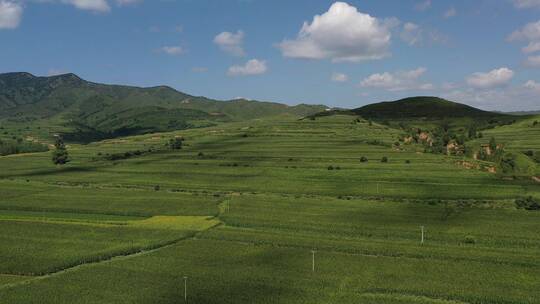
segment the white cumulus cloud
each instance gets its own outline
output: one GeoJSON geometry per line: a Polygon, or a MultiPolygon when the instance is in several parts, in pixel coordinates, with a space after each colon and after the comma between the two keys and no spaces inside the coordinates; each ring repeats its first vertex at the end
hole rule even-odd
{"type": "Polygon", "coordinates": [[[348,81],[348,76],[346,74],[342,73],[333,73],[331,77],[331,80],[335,82],[344,82],[348,81]]]}
{"type": "Polygon", "coordinates": [[[526,25],[521,29],[513,32],[508,38],[508,40],[513,41],[525,40],[528,41],[540,41],[540,20],[538,21],[529,23],[526,25]]]}
{"type": "MultiPolygon", "coordinates": [[[[507,39],[509,41],[524,41],[529,43],[521,49],[523,53],[528,54],[535,53],[540,51],[540,19],[539,21],[526,24],[522,29],[514,31],[507,39]]],[[[540,56],[529,56],[525,61],[525,65],[536,67],[540,67],[540,56]]]]}
{"type": "Polygon", "coordinates": [[[244,32],[239,29],[236,33],[228,32],[223,32],[214,37],[214,43],[218,45],[222,50],[232,55],[237,56],[244,56],[245,54],[243,47],[244,32]]]}
{"type": "Polygon", "coordinates": [[[530,42],[527,46],[522,48],[523,53],[533,53],[539,51],[540,51],[540,42],[530,42]]]}
{"type": "Polygon", "coordinates": [[[452,7],[453,8],[451,8],[445,12],[443,16],[448,19],[449,18],[455,17],[457,15],[457,11],[456,9],[452,7]]]}
{"type": "Polygon", "coordinates": [[[180,55],[184,53],[184,49],[180,46],[165,46],[160,49],[161,53],[162,52],[169,55],[180,55]]]}
{"type": "Polygon", "coordinates": [[[415,45],[419,44],[422,40],[422,31],[420,27],[416,24],[409,22],[408,22],[404,24],[403,29],[400,35],[400,38],[408,44],[411,45],[415,45]]]}
{"type": "Polygon", "coordinates": [[[415,5],[415,9],[419,11],[425,11],[431,8],[432,3],[431,0],[425,0],[421,2],[420,2],[415,5]]]}
{"type": "Polygon", "coordinates": [[[539,92],[540,92],[540,83],[538,83],[533,80],[529,80],[524,84],[524,88],[532,90],[539,92]]]}
{"type": "Polygon", "coordinates": [[[513,0],[514,5],[516,8],[523,9],[536,7],[540,7],[540,0],[513,0]]]}
{"type": "Polygon", "coordinates": [[[267,69],[266,62],[256,59],[252,59],[248,61],[243,65],[235,65],[230,67],[227,74],[230,76],[241,76],[258,75],[266,73],[267,69]]]}
{"type": "Polygon", "coordinates": [[[107,1],[105,0],[62,0],[63,3],[70,4],[74,6],[79,9],[92,11],[99,12],[108,12],[110,11],[110,7],[107,1]]]}
{"type": "Polygon", "coordinates": [[[20,23],[22,17],[23,9],[20,3],[10,1],[0,0],[0,29],[13,29],[18,27],[20,23]]]}
{"type": "Polygon", "coordinates": [[[421,90],[430,90],[435,87],[429,83],[420,83],[419,79],[428,69],[421,67],[416,69],[407,71],[398,71],[393,73],[387,72],[373,74],[361,81],[360,86],[362,87],[383,89],[390,91],[421,90]]]}
{"type": "Polygon", "coordinates": [[[532,67],[540,67],[540,55],[536,56],[529,56],[526,60],[526,65],[532,67]]]}
{"type": "Polygon", "coordinates": [[[396,23],[378,19],[360,11],[355,7],[343,2],[334,2],[326,13],[314,16],[312,23],[305,21],[296,39],[283,41],[278,45],[284,57],[308,59],[330,59],[335,62],[347,61],[352,62],[381,59],[389,55],[388,49],[391,41],[391,34],[389,28],[396,23]]]}
{"type": "Polygon", "coordinates": [[[116,0],[116,3],[120,6],[130,5],[142,2],[144,0],[116,0]]]}
{"type": "Polygon", "coordinates": [[[508,84],[515,74],[512,70],[505,67],[501,67],[503,68],[495,69],[489,72],[479,72],[471,74],[466,80],[468,85],[474,88],[478,88],[482,89],[491,88],[502,86],[508,84]]]}

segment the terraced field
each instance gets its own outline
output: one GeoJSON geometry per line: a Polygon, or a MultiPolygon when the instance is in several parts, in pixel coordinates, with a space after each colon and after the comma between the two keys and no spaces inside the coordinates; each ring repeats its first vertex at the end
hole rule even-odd
{"type": "MultiPolygon", "coordinates": [[[[540,197],[540,184],[525,179],[504,180],[493,174],[460,166],[461,158],[422,153],[423,149],[413,145],[398,149],[392,146],[401,131],[343,115],[306,120],[283,116],[178,132],[144,135],[68,147],[73,161],[64,167],[55,167],[50,160],[50,152],[0,157],[0,261],[0,303],[184,303],[184,281],[187,276],[187,301],[191,303],[476,303],[540,303],[539,279],[540,275],[540,213],[516,209],[514,199],[528,195],[540,197]],[[165,145],[174,136],[184,136],[184,149],[176,151],[168,150],[165,145]],[[106,154],[130,152],[126,159],[106,160],[106,154]],[[363,155],[369,162],[359,162],[363,155]]],[[[485,132],[501,138],[506,126],[485,132]]],[[[507,137],[508,147],[520,146],[507,137]]]]}

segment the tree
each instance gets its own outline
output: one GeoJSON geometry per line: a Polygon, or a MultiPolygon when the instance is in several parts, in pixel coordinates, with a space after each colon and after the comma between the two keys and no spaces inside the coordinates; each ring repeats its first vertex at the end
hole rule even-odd
{"type": "Polygon", "coordinates": [[[66,164],[70,161],[68,152],[61,136],[56,136],[55,142],[54,147],[55,145],[55,149],[53,152],[52,156],[52,160],[55,165],[62,165],[66,164]]]}
{"type": "Polygon", "coordinates": [[[382,156],[381,162],[383,163],[387,163],[388,161],[388,157],[384,156],[383,158],[382,156]]]}
{"type": "Polygon", "coordinates": [[[476,125],[472,125],[469,127],[468,134],[469,139],[473,139],[477,137],[477,129],[476,125]]]}
{"type": "Polygon", "coordinates": [[[364,156],[363,155],[360,159],[361,160],[359,161],[363,163],[368,162],[368,158],[364,156]]]}
{"type": "Polygon", "coordinates": [[[526,198],[521,198],[516,200],[515,203],[518,209],[533,210],[540,210],[540,202],[536,199],[531,196],[530,196],[526,198]]]}
{"type": "Polygon", "coordinates": [[[497,149],[497,145],[496,141],[494,137],[491,137],[489,144],[490,149],[493,151],[495,151],[497,149]]]}
{"type": "Polygon", "coordinates": [[[169,145],[170,149],[174,150],[178,150],[182,149],[183,140],[184,139],[180,137],[176,137],[169,140],[169,145]]]}

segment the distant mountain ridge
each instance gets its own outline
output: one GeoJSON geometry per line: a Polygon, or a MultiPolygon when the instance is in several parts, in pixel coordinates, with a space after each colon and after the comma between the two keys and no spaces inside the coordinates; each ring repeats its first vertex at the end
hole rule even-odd
{"type": "Polygon", "coordinates": [[[323,111],[327,107],[322,105],[305,105],[289,106],[281,103],[251,101],[240,99],[228,101],[219,101],[204,97],[191,96],[166,86],[160,86],[144,88],[129,86],[100,84],[84,80],[73,73],[47,77],[38,77],[27,72],[0,74],[0,119],[7,119],[13,122],[28,122],[40,120],[50,120],[62,126],[59,131],[65,134],[67,138],[86,141],[95,139],[206,126],[225,121],[239,121],[284,114],[304,116],[323,111]]]}

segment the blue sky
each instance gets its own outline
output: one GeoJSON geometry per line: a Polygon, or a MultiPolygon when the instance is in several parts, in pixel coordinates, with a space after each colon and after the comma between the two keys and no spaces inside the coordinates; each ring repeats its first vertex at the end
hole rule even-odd
{"type": "Polygon", "coordinates": [[[168,85],[186,93],[220,99],[230,99],[240,97],[289,103],[322,103],[330,106],[357,107],[368,103],[417,95],[435,95],[487,109],[506,110],[540,109],[540,0],[482,0],[472,1],[412,0],[408,1],[354,0],[343,2],[316,0],[13,0],[0,0],[0,72],[25,71],[38,75],[51,75],[70,71],[89,81],[142,86],[168,85]]]}

